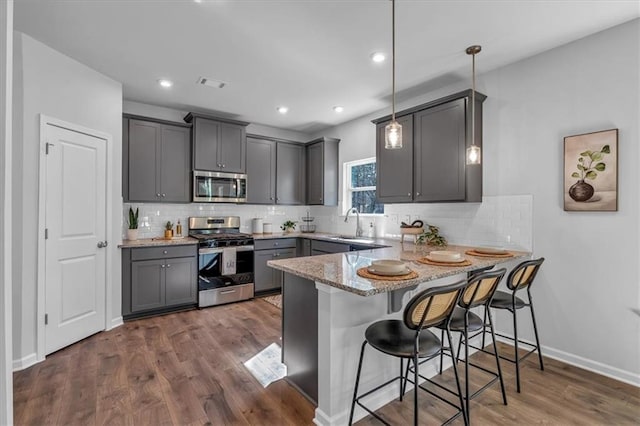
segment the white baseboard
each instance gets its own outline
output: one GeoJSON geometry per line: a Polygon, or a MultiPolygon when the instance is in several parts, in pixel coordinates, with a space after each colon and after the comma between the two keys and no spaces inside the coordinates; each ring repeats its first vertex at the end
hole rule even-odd
{"type": "Polygon", "coordinates": [[[37,355],[36,353],[32,353],[20,359],[13,360],[13,372],[23,370],[30,367],[34,365],[38,362],[37,355]]]}
{"type": "MultiPolygon", "coordinates": [[[[614,367],[570,353],[542,345],[542,352],[543,356],[551,358],[580,368],[638,387],[640,387],[640,375],[614,367]]],[[[496,338],[500,341],[513,347],[513,342],[507,339],[500,337],[496,338]]],[[[530,344],[533,344],[525,340],[522,340],[530,344]]]]}
{"type": "Polygon", "coordinates": [[[120,317],[114,318],[112,319],[110,324],[107,328],[106,331],[108,331],[123,325],[123,319],[121,315],[120,317]]]}

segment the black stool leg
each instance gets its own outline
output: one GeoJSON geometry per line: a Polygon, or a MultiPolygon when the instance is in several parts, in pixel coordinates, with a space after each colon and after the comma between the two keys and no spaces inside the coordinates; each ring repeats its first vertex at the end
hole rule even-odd
{"type": "Polygon", "coordinates": [[[364,352],[367,341],[364,341],[362,345],[357,372],[356,380],[352,402],[349,420],[349,425],[352,425],[353,421],[354,412],[357,396],[362,365],[364,352]]]}
{"type": "Polygon", "coordinates": [[[418,370],[419,366],[417,350],[416,351],[413,359],[414,367],[414,426],[418,426],[418,391],[419,387],[418,383],[419,375],[418,370]]]}
{"type": "Polygon", "coordinates": [[[465,313],[464,322],[464,331],[463,331],[465,342],[465,391],[466,411],[467,419],[470,423],[470,402],[469,368],[469,354],[468,331],[468,309],[465,313]]]}
{"type": "MultiPolygon", "coordinates": [[[[507,405],[507,400],[505,388],[502,374],[497,347],[493,322],[491,313],[489,311],[488,316],[490,328],[494,349],[494,354],[497,366],[498,374],[502,393],[504,405],[507,405]]],[[[484,336],[484,330],[483,332],[483,338],[484,336]]]]}
{"type": "MultiPolygon", "coordinates": [[[[482,339],[482,344],[481,346],[483,350],[485,347],[485,340],[486,328],[483,328],[482,339]]],[[[484,320],[483,324],[486,324],[487,322],[487,312],[490,308],[487,306],[485,306],[484,309],[484,320]]],[[[495,349],[495,340],[494,342],[494,351],[495,349]]]]}
{"type": "Polygon", "coordinates": [[[403,397],[404,391],[403,393],[404,387],[404,382],[406,379],[404,376],[404,359],[400,357],[400,376],[399,397],[399,401],[403,401],[403,397]]]}
{"type": "MultiPolygon", "coordinates": [[[[457,360],[453,360],[453,366],[454,374],[461,408],[465,425],[469,425],[469,421],[467,415],[465,403],[463,396],[458,373],[457,366],[457,360]]],[[[447,334],[449,342],[449,350],[453,359],[453,355],[452,340],[451,333],[449,329],[447,329],[447,334]]]]}
{"type": "Polygon", "coordinates": [[[545,371],[544,370],[543,357],[542,357],[540,344],[538,334],[536,321],[534,313],[533,303],[531,299],[531,296],[529,294],[529,305],[531,313],[536,343],[541,370],[545,371]]]}
{"type": "MultiPolygon", "coordinates": [[[[441,375],[443,371],[443,352],[441,349],[440,354],[440,365],[439,374],[441,375]]],[[[441,342],[443,345],[444,339],[444,329],[442,329],[441,332],[441,342]]],[[[451,346],[451,342],[449,342],[450,347],[451,346]]]]}
{"type": "Polygon", "coordinates": [[[513,315],[514,337],[515,353],[515,357],[516,373],[517,391],[519,394],[521,390],[520,387],[520,383],[519,360],[520,362],[518,347],[517,319],[517,309],[515,309],[515,302],[514,304],[514,309],[511,311],[513,315]]]}

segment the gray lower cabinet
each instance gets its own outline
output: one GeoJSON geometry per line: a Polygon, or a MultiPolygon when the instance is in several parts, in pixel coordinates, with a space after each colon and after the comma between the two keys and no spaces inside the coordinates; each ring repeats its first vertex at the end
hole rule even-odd
{"type": "Polygon", "coordinates": [[[276,199],[276,151],[277,143],[271,140],[249,137],[247,140],[247,203],[252,204],[274,204],[276,199]]]}
{"type": "Polygon", "coordinates": [[[267,261],[272,260],[283,259],[296,257],[298,243],[297,238],[276,238],[274,239],[258,239],[254,241],[254,285],[256,293],[279,290],[282,286],[282,272],[268,266],[267,261]]]}
{"type": "Polygon", "coordinates": [[[326,241],[315,240],[311,240],[311,255],[317,255],[339,253],[346,252],[350,252],[350,244],[339,243],[326,241]]]}
{"type": "Polygon", "coordinates": [[[123,248],[122,252],[123,262],[123,272],[122,311],[125,319],[152,314],[156,312],[165,312],[177,307],[195,306],[197,299],[197,245],[189,245],[188,246],[131,248],[123,248]]]}
{"type": "Polygon", "coordinates": [[[306,187],[307,205],[315,205],[338,206],[338,178],[339,174],[338,155],[338,148],[339,140],[324,137],[310,142],[306,145],[306,170],[307,168],[306,187]]]}
{"type": "Polygon", "coordinates": [[[191,198],[190,174],[191,166],[191,145],[190,126],[178,123],[172,124],[160,121],[149,121],[125,115],[123,123],[123,195],[125,201],[152,202],[189,202],[191,198]]]}
{"type": "MultiPolygon", "coordinates": [[[[466,148],[472,145],[471,91],[467,90],[397,113],[399,122],[403,127],[403,148],[392,150],[384,149],[384,126],[389,123],[390,117],[384,117],[373,121],[377,126],[377,197],[379,202],[386,203],[415,202],[482,202],[482,165],[466,165],[466,148]]],[[[486,96],[476,92],[475,115],[475,145],[482,147],[482,104],[486,96]]]]}
{"type": "Polygon", "coordinates": [[[305,204],[305,171],[306,167],[305,162],[305,149],[304,145],[281,142],[277,142],[276,186],[276,203],[287,205],[301,205],[305,204]]]}

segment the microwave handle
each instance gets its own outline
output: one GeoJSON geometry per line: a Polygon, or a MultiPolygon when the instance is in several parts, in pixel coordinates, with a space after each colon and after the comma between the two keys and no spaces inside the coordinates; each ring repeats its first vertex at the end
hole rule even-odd
{"type": "Polygon", "coordinates": [[[241,192],[241,180],[242,179],[238,178],[236,180],[236,189],[237,187],[236,196],[238,198],[240,198],[241,192]]]}

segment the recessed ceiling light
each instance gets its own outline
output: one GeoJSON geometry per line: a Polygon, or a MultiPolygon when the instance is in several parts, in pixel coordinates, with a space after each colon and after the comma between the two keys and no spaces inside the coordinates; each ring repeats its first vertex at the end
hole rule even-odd
{"type": "Polygon", "coordinates": [[[168,88],[172,87],[173,83],[172,81],[165,79],[159,79],[158,82],[162,88],[168,88]]]}
{"type": "Polygon", "coordinates": [[[192,0],[196,3],[201,3],[204,1],[202,0],[192,0]]]}
{"type": "Polygon", "coordinates": [[[333,108],[334,112],[339,113],[343,112],[344,111],[344,107],[340,106],[334,106],[333,108]]]}
{"type": "Polygon", "coordinates": [[[281,107],[277,107],[277,111],[281,114],[286,114],[288,111],[288,107],[284,106],[279,106],[281,107]]]}
{"type": "Polygon", "coordinates": [[[386,58],[385,54],[380,52],[376,52],[371,55],[371,58],[374,62],[378,63],[383,62],[386,58]]]}

